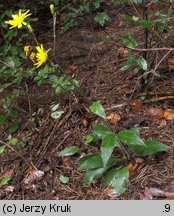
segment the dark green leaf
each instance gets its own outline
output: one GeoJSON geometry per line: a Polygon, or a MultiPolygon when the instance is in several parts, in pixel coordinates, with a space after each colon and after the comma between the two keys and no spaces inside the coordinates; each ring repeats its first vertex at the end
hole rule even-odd
{"type": "Polygon", "coordinates": [[[94,141],[99,139],[103,139],[106,135],[112,133],[111,129],[106,126],[99,124],[94,124],[93,127],[94,132],[93,133],[94,141]]]}
{"type": "Polygon", "coordinates": [[[19,128],[19,121],[16,121],[10,125],[9,131],[12,133],[16,132],[19,128]]]}
{"type": "Polygon", "coordinates": [[[5,123],[6,119],[5,115],[0,115],[0,124],[4,124],[5,123]]]}
{"type": "Polygon", "coordinates": [[[128,130],[122,131],[118,134],[118,137],[120,140],[128,145],[128,147],[133,145],[134,146],[140,145],[141,146],[146,146],[145,142],[141,139],[137,130],[138,129],[132,129],[128,130]]]}
{"type": "Polygon", "coordinates": [[[107,134],[102,141],[101,148],[101,155],[103,162],[104,166],[106,166],[108,162],[108,161],[110,158],[115,146],[117,145],[116,140],[116,135],[112,133],[111,134],[107,134]]]}
{"type": "Polygon", "coordinates": [[[59,156],[63,156],[61,157],[67,156],[71,156],[77,153],[78,151],[79,153],[79,147],[75,146],[70,146],[72,147],[66,148],[57,155],[59,156]]]}
{"type": "Polygon", "coordinates": [[[154,154],[161,151],[166,151],[170,149],[170,147],[160,142],[156,141],[145,141],[144,144],[145,142],[146,146],[134,146],[133,149],[138,156],[146,156],[154,154]]]}
{"type": "Polygon", "coordinates": [[[79,159],[78,164],[80,165],[79,170],[88,169],[95,169],[103,167],[103,162],[101,156],[102,155],[96,154],[91,154],[93,155],[89,155],[82,157],[84,158],[79,159]]]}
{"type": "Polygon", "coordinates": [[[141,26],[146,29],[147,29],[151,28],[152,24],[153,23],[149,20],[145,20],[147,19],[141,21],[141,26]]]}
{"type": "Polygon", "coordinates": [[[97,180],[110,168],[115,164],[116,160],[112,157],[111,157],[109,162],[110,162],[108,166],[102,168],[89,170],[87,171],[85,177],[84,181],[84,185],[85,185],[92,182],[93,181],[97,180]]]}

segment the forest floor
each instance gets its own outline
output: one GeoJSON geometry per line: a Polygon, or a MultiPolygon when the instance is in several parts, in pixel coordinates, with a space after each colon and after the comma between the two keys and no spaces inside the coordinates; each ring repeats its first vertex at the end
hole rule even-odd
{"type": "MultiPolygon", "coordinates": [[[[134,75],[133,68],[123,73],[119,73],[119,69],[126,63],[127,57],[118,46],[110,42],[110,38],[102,29],[91,23],[90,18],[87,18],[83,24],[79,28],[75,28],[66,33],[57,36],[56,41],[56,60],[65,70],[70,75],[74,74],[80,85],[80,90],[89,100],[85,100],[77,90],[72,93],[56,95],[54,90],[48,85],[37,86],[32,80],[28,85],[28,92],[26,96],[20,96],[15,99],[16,106],[23,110],[20,115],[21,127],[15,134],[16,138],[26,138],[27,144],[24,148],[19,145],[13,146],[27,161],[31,163],[39,170],[43,171],[44,175],[29,186],[25,184],[26,177],[31,170],[29,171],[28,166],[23,159],[17,153],[12,150],[7,149],[0,157],[1,168],[0,173],[1,178],[8,173],[12,174],[12,179],[8,184],[0,188],[0,199],[49,199],[53,200],[66,199],[90,199],[94,200],[103,199],[148,199],[148,195],[149,188],[156,188],[165,192],[174,192],[174,157],[173,153],[174,145],[174,125],[172,121],[160,118],[151,118],[148,116],[149,110],[156,108],[162,110],[173,109],[174,105],[174,99],[170,100],[171,92],[174,92],[174,77],[172,72],[168,70],[166,58],[162,64],[163,69],[159,70],[161,76],[157,77],[151,76],[147,90],[142,92],[135,92],[138,87],[138,76],[134,75]],[[99,150],[99,145],[92,144],[91,147],[85,146],[84,137],[92,131],[92,125],[98,118],[93,114],[89,112],[90,101],[100,101],[106,111],[107,116],[111,114],[118,114],[122,120],[110,125],[115,133],[129,128],[133,121],[138,121],[141,137],[144,139],[160,141],[172,147],[168,153],[161,153],[141,159],[136,159],[134,162],[137,166],[134,173],[131,175],[128,189],[122,197],[114,197],[109,189],[103,188],[103,178],[87,186],[83,186],[84,172],[78,171],[77,161],[81,156],[99,150]],[[70,157],[63,158],[56,155],[63,149],[74,145],[80,147],[80,153],[70,157]],[[65,112],[61,117],[55,120],[51,117],[50,105],[54,103],[60,103],[60,109],[65,112]],[[67,184],[62,184],[58,178],[62,175],[67,176],[71,179],[67,184]],[[43,113],[39,114],[32,121],[29,114],[37,112],[42,107],[43,113]],[[145,100],[140,103],[139,98],[145,95],[145,100]]],[[[132,10],[128,7],[124,7],[121,11],[116,9],[108,12],[112,19],[105,29],[112,37],[115,41],[119,41],[130,32],[143,47],[144,36],[143,29],[137,25],[133,26],[122,19],[122,15],[132,10]]],[[[39,41],[50,46],[52,39],[48,29],[42,29],[39,36],[39,41]]],[[[159,59],[163,57],[164,53],[159,53],[159,59]]],[[[18,88],[25,88],[25,86],[18,86],[18,88]]],[[[133,164],[132,160],[128,163],[133,164]]],[[[160,199],[154,197],[151,199],[160,199]]]]}

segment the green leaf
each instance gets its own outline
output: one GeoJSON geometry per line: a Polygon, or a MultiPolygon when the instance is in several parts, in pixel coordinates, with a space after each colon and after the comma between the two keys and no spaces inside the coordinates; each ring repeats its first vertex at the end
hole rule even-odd
{"type": "Polygon", "coordinates": [[[84,156],[83,158],[79,159],[78,164],[81,166],[77,169],[79,170],[82,170],[95,169],[103,167],[103,162],[100,154],[92,154],[90,155],[84,156]]]}
{"type": "Polygon", "coordinates": [[[93,140],[94,139],[92,135],[88,134],[90,135],[86,135],[85,138],[85,144],[90,144],[93,140]]]}
{"type": "Polygon", "coordinates": [[[77,153],[78,151],[79,153],[79,147],[75,146],[70,146],[72,147],[66,148],[57,155],[59,156],[63,156],[61,157],[67,156],[71,156],[77,153]]]}
{"type": "Polygon", "coordinates": [[[5,123],[6,119],[5,115],[0,115],[0,124],[4,124],[5,123]]]}
{"type": "Polygon", "coordinates": [[[106,119],[106,115],[105,111],[103,107],[98,100],[97,102],[93,102],[93,103],[90,107],[91,112],[92,112],[97,115],[103,118],[104,119],[106,119]]]}
{"type": "Polygon", "coordinates": [[[123,167],[125,168],[114,169],[110,170],[106,176],[105,179],[104,184],[107,186],[112,185],[113,191],[113,193],[117,196],[119,196],[123,194],[126,190],[128,185],[129,179],[129,174],[128,167],[123,167]]]}
{"type": "Polygon", "coordinates": [[[107,134],[111,134],[112,133],[111,129],[106,126],[99,124],[94,124],[93,127],[94,132],[93,133],[94,140],[92,141],[95,141],[99,139],[103,139],[107,134]]]}
{"type": "Polygon", "coordinates": [[[5,146],[0,146],[0,154],[2,154],[4,152],[5,148],[5,146]]]}
{"type": "Polygon", "coordinates": [[[17,144],[18,140],[17,138],[11,138],[8,143],[11,145],[13,145],[17,144]]]}
{"type": "Polygon", "coordinates": [[[112,133],[111,134],[107,134],[102,141],[101,148],[101,155],[103,162],[104,166],[106,166],[111,156],[115,146],[117,145],[116,142],[116,135],[112,133]]]}
{"type": "Polygon", "coordinates": [[[153,23],[149,20],[145,20],[147,19],[141,21],[141,26],[146,29],[147,29],[151,28],[152,24],[153,23]]]}
{"type": "Polygon", "coordinates": [[[105,172],[115,164],[116,161],[112,156],[110,160],[109,162],[110,162],[108,166],[102,168],[89,170],[87,171],[85,177],[84,181],[84,185],[85,185],[99,179],[105,172]]]}
{"type": "Polygon", "coordinates": [[[140,19],[138,18],[140,17],[130,16],[126,14],[124,16],[123,14],[123,19],[133,24],[140,19]]]}
{"type": "Polygon", "coordinates": [[[12,108],[10,112],[10,115],[14,117],[17,117],[19,113],[19,111],[17,109],[13,108],[12,108]]]}
{"type": "Polygon", "coordinates": [[[5,177],[0,181],[0,186],[6,185],[11,179],[11,175],[10,177],[9,175],[5,177]]]}
{"type": "Polygon", "coordinates": [[[96,9],[98,9],[99,8],[101,4],[104,0],[93,0],[93,3],[96,9]]]}
{"type": "Polygon", "coordinates": [[[16,121],[10,125],[9,130],[12,134],[13,133],[17,131],[19,127],[19,121],[16,121]]]}
{"type": "Polygon", "coordinates": [[[138,156],[146,156],[154,154],[161,151],[166,151],[170,149],[170,147],[158,141],[145,141],[144,144],[145,142],[146,146],[134,146],[133,149],[138,156]]]}
{"type": "Polygon", "coordinates": [[[138,46],[138,43],[134,40],[130,34],[127,36],[123,37],[122,42],[123,44],[129,47],[130,47],[134,48],[138,46]]]}
{"type": "Polygon", "coordinates": [[[127,63],[126,65],[122,66],[119,70],[120,72],[124,72],[130,69],[131,65],[132,64],[127,63]]]}
{"type": "Polygon", "coordinates": [[[147,71],[148,67],[147,61],[141,56],[140,55],[137,59],[136,57],[136,62],[139,67],[145,71],[147,71]]]}
{"type": "Polygon", "coordinates": [[[69,182],[69,177],[67,177],[63,175],[61,175],[59,179],[61,183],[66,184],[69,182]]]}
{"type": "Polygon", "coordinates": [[[118,135],[119,140],[127,144],[129,148],[129,146],[135,146],[139,145],[142,146],[146,146],[145,142],[140,138],[139,134],[137,129],[131,129],[129,130],[121,131],[118,135]]]}
{"type": "Polygon", "coordinates": [[[104,26],[105,22],[110,20],[109,16],[104,12],[98,12],[96,16],[94,18],[95,22],[99,23],[101,26],[104,26]]]}

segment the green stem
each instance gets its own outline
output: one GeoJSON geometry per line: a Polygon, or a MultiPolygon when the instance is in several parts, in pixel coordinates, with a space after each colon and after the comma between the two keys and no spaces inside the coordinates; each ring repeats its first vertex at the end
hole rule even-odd
{"type": "Polygon", "coordinates": [[[56,15],[53,15],[53,57],[55,57],[56,41],[56,15]]]}

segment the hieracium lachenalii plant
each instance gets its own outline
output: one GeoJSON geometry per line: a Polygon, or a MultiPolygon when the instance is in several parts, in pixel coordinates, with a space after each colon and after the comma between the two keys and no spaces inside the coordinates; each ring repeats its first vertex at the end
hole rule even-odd
{"type": "MultiPolygon", "coordinates": [[[[20,111],[17,107],[13,107],[13,102],[14,98],[22,94],[28,94],[30,81],[35,81],[38,85],[45,84],[45,83],[49,84],[54,88],[56,93],[67,92],[73,90],[78,84],[78,82],[65,74],[63,70],[56,62],[55,50],[56,46],[56,17],[58,13],[55,10],[54,4],[50,4],[50,12],[53,17],[53,48],[39,41],[32,26],[32,20],[33,20],[31,11],[26,9],[27,10],[20,9],[16,12],[9,11],[5,11],[0,17],[1,24],[3,29],[3,42],[0,48],[0,93],[10,90],[11,93],[6,94],[7,96],[0,99],[0,102],[3,106],[3,112],[0,116],[0,125],[6,124],[10,118],[10,125],[9,130],[7,134],[6,141],[9,142],[17,143],[17,140],[13,138],[13,135],[19,127],[20,123],[18,119],[18,115],[20,111]],[[59,72],[59,76],[55,75],[58,70],[59,72]],[[11,115],[12,112],[15,115],[11,115]]],[[[33,114],[30,109],[28,114],[32,118],[33,114]]],[[[0,146],[0,152],[4,150],[4,146],[0,146]]]]}

